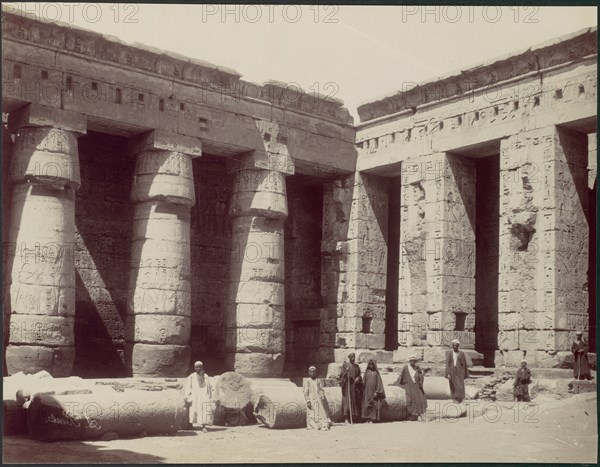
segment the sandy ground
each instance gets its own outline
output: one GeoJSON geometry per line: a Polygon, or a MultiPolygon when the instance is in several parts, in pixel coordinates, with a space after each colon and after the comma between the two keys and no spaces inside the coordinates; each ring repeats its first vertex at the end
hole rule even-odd
{"type": "MultiPolygon", "coordinates": [[[[21,437],[4,437],[3,460],[10,463],[157,463],[264,462],[268,463],[293,462],[545,462],[597,463],[597,425],[596,394],[589,393],[577,395],[563,400],[540,400],[535,407],[524,404],[472,402],[468,417],[459,419],[434,419],[427,422],[402,422],[362,425],[336,425],[329,432],[309,431],[305,429],[285,430],[270,430],[261,426],[233,427],[213,427],[207,434],[196,431],[182,431],[171,437],[151,437],[100,442],[68,442],[40,443],[21,437]]],[[[436,404],[430,402],[429,416],[435,416],[436,404]]],[[[450,409],[439,405],[438,413],[450,413],[450,409]]]]}

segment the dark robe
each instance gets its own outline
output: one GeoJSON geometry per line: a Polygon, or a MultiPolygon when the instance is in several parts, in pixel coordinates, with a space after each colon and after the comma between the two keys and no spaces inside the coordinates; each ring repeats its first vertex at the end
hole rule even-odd
{"type": "Polygon", "coordinates": [[[518,400],[529,401],[529,396],[528,387],[531,382],[531,373],[529,368],[518,368],[513,386],[514,387],[513,392],[514,397],[518,399],[518,400]]]}
{"type": "Polygon", "coordinates": [[[350,420],[350,408],[352,408],[352,421],[356,421],[360,417],[361,413],[362,385],[361,371],[357,363],[344,362],[340,376],[339,381],[342,391],[342,407],[344,418],[350,420]],[[358,382],[355,378],[359,378],[358,382]]]}
{"type": "Polygon", "coordinates": [[[362,415],[363,419],[368,419],[376,421],[380,420],[380,410],[383,399],[385,399],[385,392],[382,379],[378,371],[374,371],[367,368],[363,378],[364,384],[363,388],[362,411],[362,415]]]}
{"type": "Polygon", "coordinates": [[[591,379],[591,375],[589,366],[588,361],[588,346],[585,340],[581,339],[580,341],[575,340],[572,344],[571,350],[574,355],[574,379],[591,379]]]}
{"type": "Polygon", "coordinates": [[[405,390],[407,407],[410,414],[417,416],[425,413],[427,408],[427,402],[423,387],[424,376],[421,369],[416,369],[414,379],[410,377],[409,365],[405,365],[400,374],[398,382],[405,390]]]}
{"type": "Polygon", "coordinates": [[[459,350],[458,353],[457,363],[455,367],[453,360],[453,350],[449,350],[446,354],[446,358],[445,360],[446,366],[445,373],[446,377],[449,377],[451,394],[452,394],[452,399],[456,402],[462,402],[465,398],[465,390],[464,381],[468,376],[468,374],[466,358],[463,352],[459,350]]]}

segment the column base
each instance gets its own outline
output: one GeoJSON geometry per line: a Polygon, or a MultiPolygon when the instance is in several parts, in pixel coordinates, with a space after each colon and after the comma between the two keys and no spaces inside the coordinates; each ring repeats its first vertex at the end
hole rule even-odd
{"type": "Polygon", "coordinates": [[[33,374],[43,370],[47,371],[54,377],[66,377],[70,376],[75,358],[75,347],[52,347],[28,345],[8,345],[6,349],[6,363],[8,374],[11,375],[20,372],[27,374],[33,374]]]}
{"type": "Polygon", "coordinates": [[[249,377],[278,377],[282,374],[285,360],[285,354],[281,353],[276,354],[254,353],[225,353],[225,364],[228,369],[249,377]]]}
{"type": "Polygon", "coordinates": [[[164,377],[181,377],[186,376],[190,365],[191,354],[191,350],[190,346],[159,344],[154,345],[148,344],[134,343],[136,344],[126,344],[125,349],[125,360],[127,367],[131,368],[133,376],[164,377]]]}

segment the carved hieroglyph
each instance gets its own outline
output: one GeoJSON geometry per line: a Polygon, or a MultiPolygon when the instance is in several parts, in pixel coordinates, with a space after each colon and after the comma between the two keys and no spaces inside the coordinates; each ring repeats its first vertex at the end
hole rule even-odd
{"type": "Polygon", "coordinates": [[[499,293],[499,328],[498,345],[506,364],[514,364],[527,351],[530,360],[541,351],[553,351],[567,349],[574,336],[574,332],[587,324],[588,300],[588,245],[586,212],[587,206],[587,135],[552,126],[547,128],[522,133],[503,140],[501,145],[500,238],[499,293]]]}
{"type": "MultiPolygon", "coordinates": [[[[7,275],[10,284],[5,302],[6,312],[10,314],[9,344],[6,351],[6,362],[9,375],[22,371],[28,373],[46,370],[56,377],[70,375],[74,360],[75,271],[74,256],[75,232],[75,192],[80,186],[77,143],[77,135],[82,133],[68,124],[69,118],[59,111],[53,111],[40,119],[37,106],[31,106],[10,116],[16,136],[10,176],[13,187],[11,222],[9,237],[12,254],[8,256],[7,275]]],[[[84,119],[81,127],[86,128],[84,119]]]]}
{"type": "Polygon", "coordinates": [[[272,122],[256,121],[265,146],[265,152],[245,155],[234,168],[235,174],[234,190],[230,207],[230,215],[232,222],[232,249],[229,304],[226,316],[225,359],[227,367],[245,375],[258,376],[276,376],[282,373],[285,352],[284,229],[284,222],[288,215],[285,176],[293,173],[293,163],[284,144],[278,141],[279,127],[272,122]]]}
{"type": "Polygon", "coordinates": [[[406,163],[402,172],[401,237],[399,321],[399,342],[401,346],[448,346],[453,338],[458,338],[463,348],[474,348],[475,265],[475,173],[473,161],[443,152],[419,158],[419,164],[406,163]]]}
{"type": "Polygon", "coordinates": [[[135,204],[134,211],[131,263],[126,329],[127,345],[127,359],[134,375],[171,376],[183,376],[187,373],[190,357],[191,307],[190,272],[190,209],[195,203],[192,166],[192,155],[181,151],[192,152],[195,143],[199,153],[200,141],[180,141],[181,137],[153,132],[142,137],[140,144],[135,144],[134,150],[138,150],[131,196],[135,204]]]}

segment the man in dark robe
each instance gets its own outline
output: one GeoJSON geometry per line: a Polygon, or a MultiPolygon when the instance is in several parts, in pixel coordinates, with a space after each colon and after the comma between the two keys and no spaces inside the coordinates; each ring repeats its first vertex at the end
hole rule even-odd
{"type": "Polygon", "coordinates": [[[398,382],[405,390],[407,406],[408,411],[411,416],[411,420],[415,420],[419,419],[425,421],[427,405],[427,401],[425,396],[423,387],[424,377],[423,373],[417,363],[418,359],[416,355],[409,358],[409,363],[402,368],[398,382]]]}
{"type": "Polygon", "coordinates": [[[382,379],[378,370],[375,360],[371,359],[368,363],[367,369],[365,371],[363,379],[364,383],[363,389],[362,410],[362,418],[369,423],[380,420],[380,414],[381,404],[385,397],[385,392],[382,379]]]}
{"type": "Polygon", "coordinates": [[[528,389],[528,387],[531,382],[531,374],[530,370],[527,366],[526,360],[521,360],[521,367],[517,371],[517,372],[513,386],[514,387],[513,392],[514,398],[518,401],[529,402],[530,400],[528,389]]]}
{"type": "Polygon", "coordinates": [[[360,367],[355,362],[355,354],[351,353],[348,357],[349,362],[345,362],[342,366],[340,375],[338,380],[342,390],[342,408],[345,421],[353,423],[359,419],[361,414],[362,382],[360,367]]]}
{"type": "Polygon", "coordinates": [[[454,401],[459,403],[463,401],[465,397],[465,390],[464,381],[468,376],[468,374],[466,358],[463,352],[459,350],[459,341],[455,339],[451,342],[453,348],[446,353],[445,366],[445,376],[449,381],[452,398],[454,401]]]}
{"type": "Polygon", "coordinates": [[[572,344],[571,350],[574,355],[574,378],[580,380],[588,380],[592,379],[588,362],[588,344],[582,336],[582,331],[576,331],[576,338],[572,344]]]}

